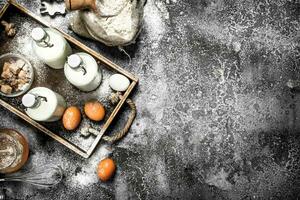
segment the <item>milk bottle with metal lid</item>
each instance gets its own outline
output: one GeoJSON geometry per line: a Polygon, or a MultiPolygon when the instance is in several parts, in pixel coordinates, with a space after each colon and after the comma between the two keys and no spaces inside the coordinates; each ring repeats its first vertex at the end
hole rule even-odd
{"type": "Polygon", "coordinates": [[[64,68],[65,75],[68,81],[76,87],[81,90],[86,92],[94,90],[100,85],[102,78],[102,74],[98,65],[95,59],[90,55],[86,53],[81,52],[79,53],[73,54],[69,56],[65,65],[64,68]]]}
{"type": "Polygon", "coordinates": [[[53,29],[49,28],[43,28],[37,27],[39,28],[34,28],[31,33],[31,36],[33,40],[32,43],[32,47],[37,57],[49,66],[55,69],[62,69],[66,60],[68,55],[72,54],[72,50],[70,46],[65,39],[60,33],[53,29]]]}
{"type": "Polygon", "coordinates": [[[62,116],[66,107],[66,103],[63,97],[60,95],[47,88],[43,87],[36,87],[31,90],[26,94],[23,96],[22,100],[22,104],[26,107],[25,111],[28,116],[37,121],[50,122],[51,122],[59,120],[62,116]]]}

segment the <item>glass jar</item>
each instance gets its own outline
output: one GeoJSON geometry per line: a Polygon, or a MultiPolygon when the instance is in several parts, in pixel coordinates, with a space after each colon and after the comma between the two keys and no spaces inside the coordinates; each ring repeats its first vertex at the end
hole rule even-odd
{"type": "Polygon", "coordinates": [[[3,174],[15,172],[20,169],[26,162],[28,158],[29,150],[29,146],[27,141],[23,135],[14,130],[10,129],[0,129],[0,173],[5,173],[3,174]]]}

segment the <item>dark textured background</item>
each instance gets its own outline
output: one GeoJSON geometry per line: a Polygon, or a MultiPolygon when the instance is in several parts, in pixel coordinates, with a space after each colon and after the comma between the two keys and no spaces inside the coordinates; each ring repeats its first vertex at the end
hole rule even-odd
{"type": "MultiPolygon", "coordinates": [[[[56,142],[33,129],[15,116],[0,107],[0,127],[14,127],[30,139],[30,159],[25,168],[35,167],[46,164],[60,164],[66,173],[63,182],[54,189],[46,190],[22,184],[14,184],[0,183],[0,188],[5,188],[7,195],[12,199],[178,199],[298,199],[300,190],[299,168],[300,95],[297,91],[292,91],[285,85],[289,79],[300,80],[300,34],[300,0],[267,0],[263,1],[223,0],[214,1],[198,0],[148,0],[145,10],[144,27],[136,44],[126,48],[132,57],[131,64],[125,55],[117,50],[95,43],[92,47],[139,77],[140,82],[132,97],[137,104],[138,115],[127,137],[112,148],[118,169],[113,181],[104,184],[97,180],[95,169],[98,162],[109,152],[109,147],[102,142],[93,156],[86,160],[74,154],[56,142]],[[237,51],[237,44],[241,44],[241,50],[237,51]]],[[[39,1],[24,0],[20,2],[34,12],[38,12],[39,1]]],[[[60,17],[50,20],[55,25],[67,31],[67,20],[60,17]]],[[[119,118],[112,130],[119,129],[126,118],[126,111],[119,118]]]]}

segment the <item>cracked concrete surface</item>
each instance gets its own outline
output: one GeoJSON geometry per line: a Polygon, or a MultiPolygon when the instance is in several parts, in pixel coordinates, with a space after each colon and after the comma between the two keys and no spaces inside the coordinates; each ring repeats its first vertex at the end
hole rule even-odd
{"type": "MultiPolygon", "coordinates": [[[[23,184],[0,183],[0,188],[5,188],[8,196],[12,199],[207,199],[299,199],[300,179],[299,175],[300,121],[300,93],[296,90],[290,90],[286,84],[289,79],[300,80],[300,48],[299,43],[300,20],[300,2],[296,0],[255,1],[251,0],[189,0],[148,0],[145,10],[144,27],[136,44],[125,48],[133,58],[130,64],[125,54],[116,49],[85,41],[98,51],[138,76],[141,82],[132,97],[137,105],[138,115],[128,135],[120,142],[112,147],[112,155],[117,163],[117,173],[110,183],[102,183],[97,180],[95,169],[100,159],[111,152],[107,144],[101,143],[93,156],[86,161],[51,139],[33,129],[15,116],[0,107],[1,127],[14,127],[29,137],[31,150],[30,159],[26,167],[34,167],[38,165],[52,163],[61,165],[66,173],[62,184],[48,191],[23,184]]],[[[67,19],[60,17],[53,19],[47,18],[56,26],[72,34],[67,28],[67,19]]],[[[38,12],[39,1],[23,1],[21,3],[33,11],[38,12]]],[[[124,111],[111,130],[118,130],[126,118],[127,111],[124,111]]]]}

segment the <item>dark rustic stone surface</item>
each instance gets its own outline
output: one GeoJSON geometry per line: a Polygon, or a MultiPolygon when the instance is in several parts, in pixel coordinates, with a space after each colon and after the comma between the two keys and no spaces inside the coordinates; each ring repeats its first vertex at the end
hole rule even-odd
{"type": "MultiPolygon", "coordinates": [[[[300,117],[299,105],[300,96],[298,90],[290,90],[286,85],[289,79],[300,80],[299,18],[300,4],[299,0],[254,1],[230,0],[217,1],[195,0],[186,1],[178,0],[149,0],[145,9],[145,26],[136,44],[125,48],[132,57],[131,64],[124,54],[113,48],[108,48],[100,44],[82,40],[87,44],[138,76],[140,80],[139,86],[132,97],[137,104],[138,115],[130,132],[125,139],[113,146],[113,157],[117,163],[118,170],[113,180],[107,183],[98,182],[94,171],[99,160],[107,154],[107,144],[101,143],[93,156],[86,161],[51,139],[33,129],[15,116],[0,108],[1,121],[0,127],[12,127],[25,134],[30,140],[30,159],[25,168],[48,164],[60,164],[64,170],[65,177],[62,183],[55,188],[49,190],[41,189],[23,184],[0,183],[0,188],[5,188],[7,194],[10,199],[241,199],[299,199],[300,179],[299,175],[300,117]]],[[[59,17],[54,19],[46,18],[56,26],[71,33],[67,28],[67,19],[59,17]]],[[[39,1],[24,1],[20,2],[33,11],[38,13],[39,1]]],[[[126,118],[126,111],[121,114],[112,130],[118,130],[126,118]]]]}

